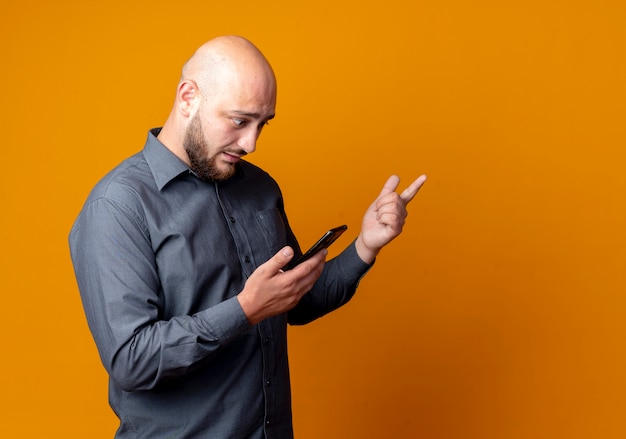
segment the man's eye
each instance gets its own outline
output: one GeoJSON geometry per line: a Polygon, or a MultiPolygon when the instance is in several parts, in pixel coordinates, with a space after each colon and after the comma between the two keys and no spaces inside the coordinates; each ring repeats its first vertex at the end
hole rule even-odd
{"type": "Polygon", "coordinates": [[[242,119],[235,118],[234,117],[233,122],[237,127],[244,127],[246,123],[246,121],[242,119]]]}

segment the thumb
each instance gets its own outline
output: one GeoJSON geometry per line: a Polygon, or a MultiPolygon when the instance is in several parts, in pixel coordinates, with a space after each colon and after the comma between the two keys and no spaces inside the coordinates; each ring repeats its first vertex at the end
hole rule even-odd
{"type": "Polygon", "coordinates": [[[289,246],[285,246],[272,257],[268,262],[275,267],[276,271],[283,269],[290,261],[294,257],[294,253],[293,249],[289,246]]]}
{"type": "Polygon", "coordinates": [[[400,179],[397,175],[393,175],[388,178],[388,179],[384,185],[383,189],[382,190],[378,196],[379,199],[385,195],[386,195],[395,191],[399,184],[400,180],[400,179]]]}

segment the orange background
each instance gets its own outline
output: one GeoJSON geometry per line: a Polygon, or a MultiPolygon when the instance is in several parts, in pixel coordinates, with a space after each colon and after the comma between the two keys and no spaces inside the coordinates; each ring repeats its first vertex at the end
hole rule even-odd
{"type": "Polygon", "coordinates": [[[202,42],[219,34],[242,34],[253,40],[272,62],[280,82],[277,118],[264,133],[251,160],[265,168],[281,183],[292,225],[305,247],[327,228],[345,222],[351,229],[333,248],[334,252],[357,234],[361,215],[390,173],[399,173],[405,185],[422,172],[430,179],[412,204],[404,235],[385,249],[354,300],[343,309],[308,326],[289,329],[297,438],[626,438],[626,279],[625,134],[626,98],[626,9],[624,1],[516,0],[501,2],[482,0],[260,2],[154,1],[3,1],[0,26],[3,155],[0,185],[1,287],[4,313],[0,321],[1,436],[32,438],[111,438],[117,423],[107,404],[107,382],[83,315],[67,249],[69,228],[94,183],[118,162],[142,148],[147,129],[161,124],[169,113],[181,65],[202,42]]]}

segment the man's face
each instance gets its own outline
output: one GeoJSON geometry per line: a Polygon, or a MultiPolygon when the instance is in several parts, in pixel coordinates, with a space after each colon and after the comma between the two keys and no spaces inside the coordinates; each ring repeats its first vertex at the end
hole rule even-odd
{"type": "Polygon", "coordinates": [[[190,168],[197,174],[200,179],[207,181],[222,181],[231,177],[235,170],[234,163],[220,159],[220,155],[230,154],[234,157],[241,157],[247,153],[242,150],[234,150],[229,153],[224,152],[220,154],[216,147],[212,146],[204,135],[200,118],[199,113],[196,113],[192,119],[185,135],[184,143],[184,147],[190,162],[190,168]]]}
{"type": "Polygon", "coordinates": [[[255,151],[257,140],[264,126],[274,117],[275,101],[275,88],[273,84],[253,83],[245,83],[233,80],[219,87],[218,91],[206,99],[192,118],[186,131],[183,145],[188,156],[191,168],[201,179],[209,181],[222,181],[231,177],[235,171],[237,162],[245,155],[255,151]]]}

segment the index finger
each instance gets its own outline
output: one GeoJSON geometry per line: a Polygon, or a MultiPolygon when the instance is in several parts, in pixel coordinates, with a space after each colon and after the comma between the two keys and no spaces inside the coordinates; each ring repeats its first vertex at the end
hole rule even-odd
{"type": "Polygon", "coordinates": [[[422,175],[419,177],[400,194],[401,199],[407,204],[413,199],[421,187],[427,179],[427,175],[422,175]]]}

